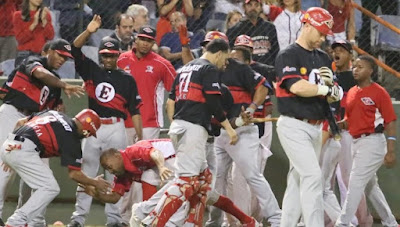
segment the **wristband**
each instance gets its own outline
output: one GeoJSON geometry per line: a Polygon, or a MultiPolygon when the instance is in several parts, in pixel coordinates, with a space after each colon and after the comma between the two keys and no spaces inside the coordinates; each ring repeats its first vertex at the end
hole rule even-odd
{"type": "Polygon", "coordinates": [[[387,136],[387,140],[391,140],[396,141],[397,139],[397,138],[393,136],[389,136],[388,138],[387,136]]]}
{"type": "Polygon", "coordinates": [[[187,44],[183,45],[181,46],[183,47],[190,48],[190,43],[187,44]]]}
{"type": "Polygon", "coordinates": [[[238,127],[240,127],[244,125],[244,122],[241,116],[239,117],[237,117],[235,121],[235,125],[238,127]]]}
{"type": "Polygon", "coordinates": [[[330,93],[330,88],[328,86],[324,85],[318,85],[317,95],[321,95],[324,96],[328,95],[329,91],[330,93]]]}
{"type": "MultiPolygon", "coordinates": [[[[254,114],[255,110],[255,109],[248,107],[247,107],[245,112],[247,112],[251,114],[252,116],[254,114]]],[[[256,108],[257,108],[257,107],[256,106],[256,108]]]]}

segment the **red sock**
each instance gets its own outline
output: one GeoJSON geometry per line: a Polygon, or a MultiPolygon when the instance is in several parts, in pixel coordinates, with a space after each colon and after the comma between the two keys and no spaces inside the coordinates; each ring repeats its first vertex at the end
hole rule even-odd
{"type": "Polygon", "coordinates": [[[157,187],[153,185],[149,184],[145,182],[142,182],[143,201],[145,201],[151,198],[157,191],[157,187]]]}
{"type": "Polygon", "coordinates": [[[220,196],[216,203],[215,203],[212,205],[232,215],[238,219],[242,224],[250,223],[252,220],[252,218],[239,209],[230,199],[222,195],[220,195],[220,196]]]}

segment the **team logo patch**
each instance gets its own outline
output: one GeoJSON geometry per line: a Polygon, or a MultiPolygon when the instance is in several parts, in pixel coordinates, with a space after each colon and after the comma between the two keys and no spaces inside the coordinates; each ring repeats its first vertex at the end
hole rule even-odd
{"type": "Polygon", "coordinates": [[[114,44],[111,42],[107,42],[103,44],[105,45],[103,46],[110,47],[108,48],[113,47],[114,47],[114,44]]]}
{"type": "Polygon", "coordinates": [[[75,162],[78,163],[82,164],[82,159],[76,159],[75,162]]]}
{"type": "Polygon", "coordinates": [[[92,119],[89,117],[88,117],[84,120],[88,123],[92,122],[92,119]]]}
{"type": "Polygon", "coordinates": [[[291,67],[287,66],[283,68],[282,71],[283,73],[288,72],[292,72],[296,71],[296,68],[295,67],[291,67]]]}
{"type": "Polygon", "coordinates": [[[68,50],[69,51],[71,51],[71,46],[69,45],[64,45],[64,48],[68,50]]]}
{"type": "Polygon", "coordinates": [[[145,67],[147,68],[146,69],[145,72],[149,73],[153,73],[153,71],[154,67],[149,65],[145,67]]]}
{"type": "Polygon", "coordinates": [[[147,33],[151,33],[154,31],[150,28],[148,27],[144,27],[146,28],[143,28],[143,32],[144,31],[147,33]]]}
{"type": "Polygon", "coordinates": [[[112,84],[105,82],[104,82],[97,85],[95,91],[96,98],[101,102],[105,103],[110,101],[114,98],[115,94],[115,90],[112,84]]]}
{"type": "Polygon", "coordinates": [[[300,74],[302,75],[306,75],[307,71],[308,70],[304,67],[301,67],[300,70],[300,74]]]}
{"type": "Polygon", "coordinates": [[[254,74],[254,80],[257,80],[260,76],[261,78],[261,74],[260,74],[256,72],[254,72],[255,76],[254,74]]]}
{"type": "Polygon", "coordinates": [[[219,83],[212,83],[212,87],[216,87],[216,88],[220,89],[220,87],[219,83]]]}
{"type": "Polygon", "coordinates": [[[371,105],[375,105],[375,102],[369,97],[362,97],[361,100],[364,104],[364,105],[368,105],[366,106],[371,105]]]}

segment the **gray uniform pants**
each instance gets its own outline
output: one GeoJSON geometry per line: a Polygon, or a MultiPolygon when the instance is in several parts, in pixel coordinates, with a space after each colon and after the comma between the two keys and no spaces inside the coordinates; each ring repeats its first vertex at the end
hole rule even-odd
{"type": "MultiPolygon", "coordinates": [[[[95,177],[98,172],[100,164],[100,156],[104,150],[111,148],[120,149],[125,149],[127,143],[125,127],[123,121],[112,124],[102,124],[102,125],[97,132],[97,138],[91,137],[84,139],[82,143],[83,151],[82,171],[89,177],[95,177]]],[[[75,210],[72,215],[71,220],[79,223],[83,225],[86,217],[89,213],[92,200],[92,197],[81,191],[84,191],[78,186],[76,199],[75,210]]],[[[107,218],[107,224],[120,223],[122,222],[119,208],[120,206],[120,201],[115,204],[105,204],[105,211],[107,218]]],[[[107,171],[106,170],[105,178],[111,183],[113,182],[114,176],[107,171]]]]}
{"type": "Polygon", "coordinates": [[[23,142],[15,141],[12,133],[4,143],[0,151],[0,155],[3,161],[11,167],[34,192],[26,203],[20,208],[16,210],[12,216],[7,219],[7,224],[11,226],[23,226],[31,221],[39,215],[44,213],[44,211],[48,205],[59,193],[60,189],[56,181],[50,168],[46,165],[43,162],[40,158],[38,152],[35,150],[36,146],[33,142],[27,139],[23,142]],[[8,152],[4,149],[10,144],[21,144],[21,149],[12,150],[11,152],[8,152]]]}

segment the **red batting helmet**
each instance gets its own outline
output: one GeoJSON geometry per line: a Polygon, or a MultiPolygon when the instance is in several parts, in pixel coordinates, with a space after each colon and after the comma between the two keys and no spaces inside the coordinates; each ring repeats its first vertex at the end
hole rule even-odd
{"type": "Polygon", "coordinates": [[[96,136],[96,131],[100,128],[101,124],[100,118],[96,112],[90,109],[84,109],[75,116],[75,117],[82,125],[82,130],[87,130],[91,136],[97,137],[96,136]]]}
{"type": "Polygon", "coordinates": [[[228,38],[224,33],[217,31],[211,31],[206,34],[204,39],[201,43],[202,47],[203,46],[207,43],[213,40],[218,39],[222,39],[228,43],[229,45],[229,41],[228,38]]]}
{"type": "Polygon", "coordinates": [[[253,42],[250,36],[244,35],[239,35],[236,39],[234,45],[235,46],[243,46],[251,48],[253,48],[253,42]]]}
{"type": "Polygon", "coordinates": [[[326,35],[333,35],[332,29],[333,23],[333,18],[331,14],[326,10],[322,8],[318,7],[310,7],[305,13],[302,19],[303,24],[304,22],[308,23],[314,27],[320,32],[326,35]]]}

